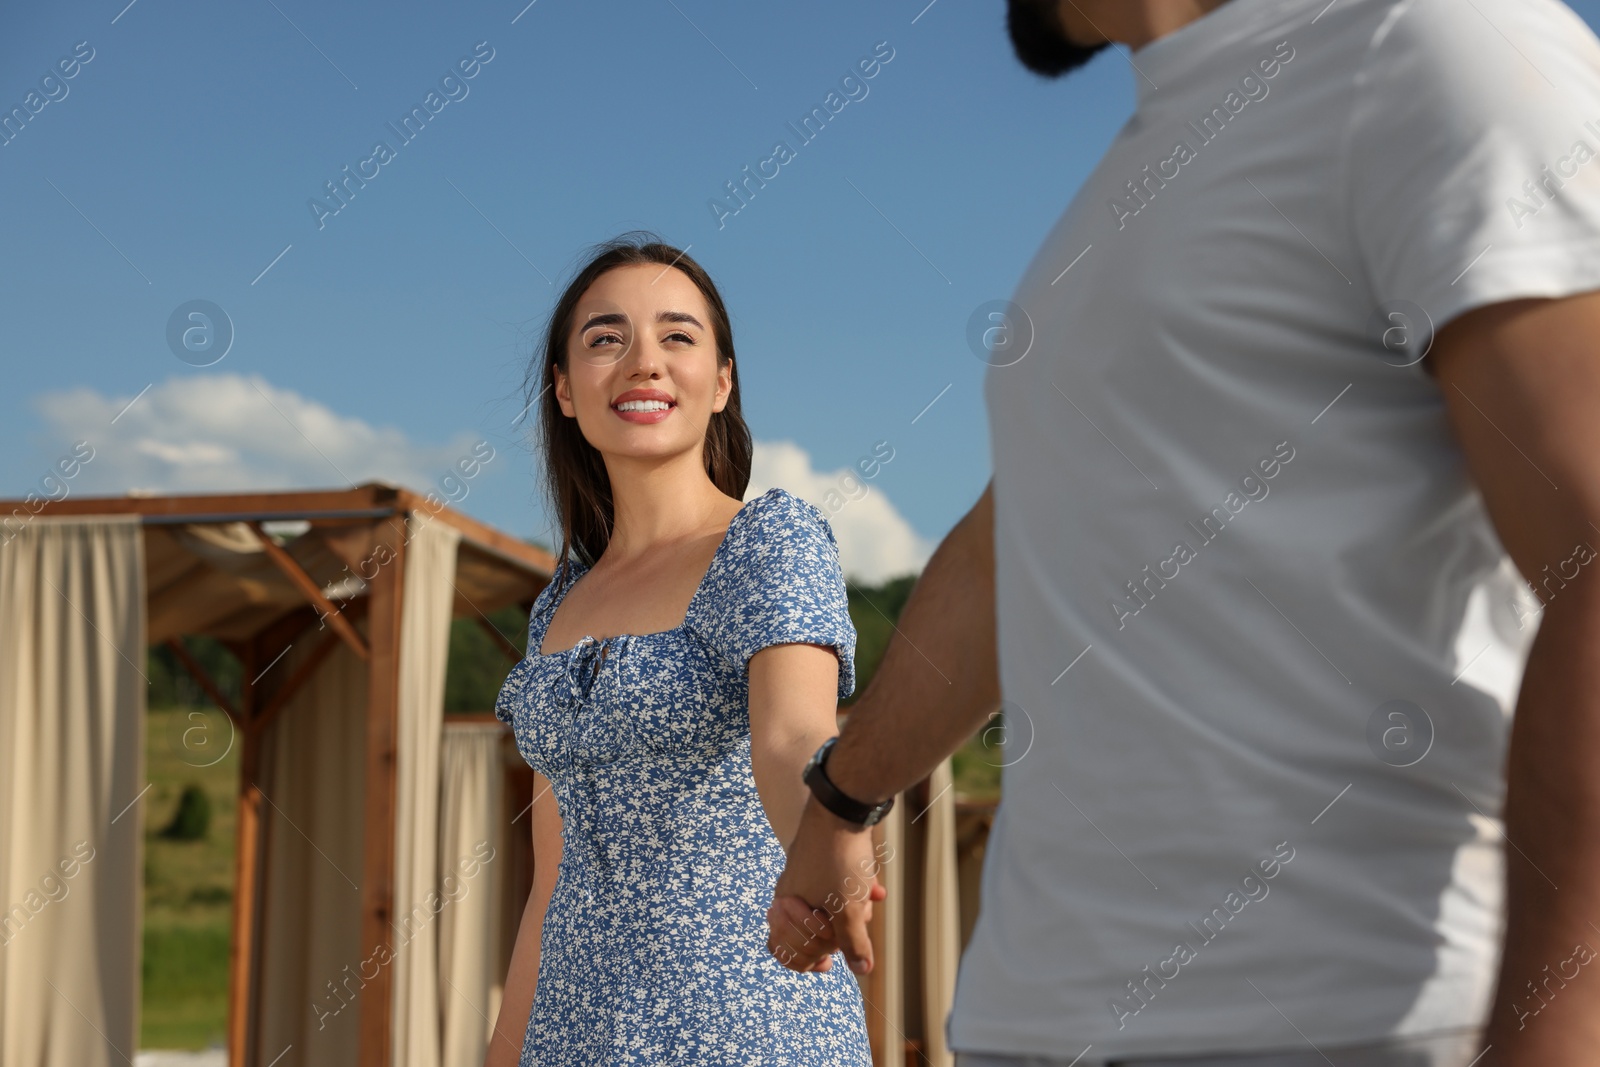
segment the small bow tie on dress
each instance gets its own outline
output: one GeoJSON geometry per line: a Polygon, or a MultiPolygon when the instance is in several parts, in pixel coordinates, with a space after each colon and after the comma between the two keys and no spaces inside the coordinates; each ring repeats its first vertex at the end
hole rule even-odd
{"type": "Polygon", "coordinates": [[[597,640],[587,635],[568,652],[564,675],[566,684],[566,723],[564,743],[570,800],[566,807],[573,831],[573,841],[580,842],[593,869],[587,883],[592,896],[596,881],[608,881],[612,873],[605,849],[597,834],[599,793],[595,780],[596,767],[594,759],[580,759],[579,755],[603,755],[602,763],[618,756],[629,747],[622,733],[628,730],[626,722],[613,722],[614,716],[584,713],[595,705],[603,683],[616,689],[616,665],[627,646],[626,634],[597,640]],[[599,745],[596,731],[612,731],[599,745]]]}

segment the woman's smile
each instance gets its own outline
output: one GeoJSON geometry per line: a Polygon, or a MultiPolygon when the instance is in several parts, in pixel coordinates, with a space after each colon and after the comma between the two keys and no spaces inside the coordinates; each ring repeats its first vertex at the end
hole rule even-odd
{"type": "Polygon", "coordinates": [[[653,389],[633,389],[624,393],[611,404],[611,408],[622,420],[642,424],[653,424],[664,420],[676,408],[676,402],[666,393],[653,389]]]}

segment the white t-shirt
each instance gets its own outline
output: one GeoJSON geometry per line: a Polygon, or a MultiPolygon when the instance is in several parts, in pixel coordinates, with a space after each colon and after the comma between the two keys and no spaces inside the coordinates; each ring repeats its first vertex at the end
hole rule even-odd
{"type": "MultiPolygon", "coordinates": [[[[962,965],[947,1040],[958,1050],[1102,1057],[1334,1045],[1481,1023],[1491,994],[1502,920],[1500,826],[1508,720],[1540,603],[1508,566],[1448,424],[1441,389],[1417,361],[1429,330],[1478,305],[1600,288],[1600,41],[1557,0],[1232,0],[1132,54],[1139,107],[1040,248],[1013,300],[1019,306],[984,381],[992,439],[1000,665],[1011,743],[983,876],[981,914],[962,965]]],[[[1579,546],[1549,564],[1545,600],[1594,556],[1579,546]]]]}

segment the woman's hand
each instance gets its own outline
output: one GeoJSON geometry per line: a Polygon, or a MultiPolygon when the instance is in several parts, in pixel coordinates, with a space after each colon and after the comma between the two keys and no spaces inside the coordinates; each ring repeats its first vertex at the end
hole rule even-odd
{"type": "Polygon", "coordinates": [[[829,970],[833,951],[843,950],[848,964],[858,974],[870,973],[874,961],[868,929],[873,902],[885,899],[888,893],[875,876],[883,863],[894,859],[887,846],[874,847],[870,831],[843,821],[810,799],[803,809],[786,866],[775,887],[773,902],[768,911],[768,950],[787,968],[800,972],[829,970]]]}

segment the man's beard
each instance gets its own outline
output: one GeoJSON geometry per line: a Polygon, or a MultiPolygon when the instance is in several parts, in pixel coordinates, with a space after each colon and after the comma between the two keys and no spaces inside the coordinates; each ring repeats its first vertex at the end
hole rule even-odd
{"type": "Polygon", "coordinates": [[[1029,70],[1046,77],[1058,77],[1082,66],[1110,43],[1105,41],[1091,46],[1078,45],[1067,39],[1059,25],[1056,0],[1007,0],[1007,28],[1017,58],[1029,70]]]}

